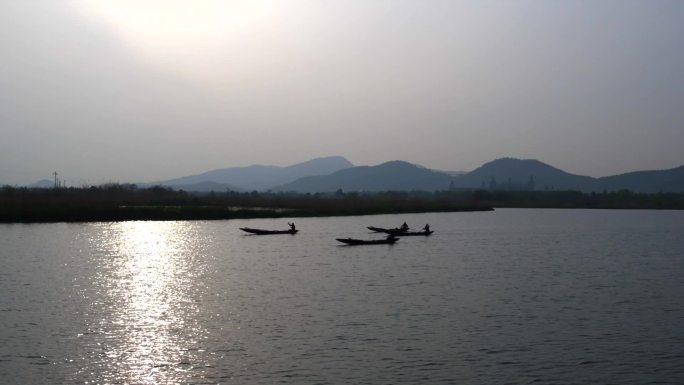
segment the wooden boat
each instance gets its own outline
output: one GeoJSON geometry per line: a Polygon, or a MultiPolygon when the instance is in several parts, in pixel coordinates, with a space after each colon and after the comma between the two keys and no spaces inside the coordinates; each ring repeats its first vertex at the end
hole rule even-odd
{"type": "Polygon", "coordinates": [[[270,230],[256,229],[244,227],[239,229],[246,232],[257,235],[262,235],[283,234],[290,234],[294,235],[299,231],[297,230],[270,230]]]}
{"type": "Polygon", "coordinates": [[[404,232],[399,228],[394,228],[390,229],[386,228],[382,228],[373,226],[368,226],[367,228],[372,231],[375,232],[380,232],[389,234],[392,233],[397,234],[401,234],[404,232]]]}
{"type": "Polygon", "coordinates": [[[434,231],[430,230],[431,231],[424,231],[412,232],[406,231],[408,232],[403,232],[400,230],[396,231],[390,230],[386,232],[391,235],[402,236],[427,236],[431,235],[434,231]]]}
{"type": "Polygon", "coordinates": [[[374,240],[365,240],[349,238],[336,238],[337,241],[344,243],[348,245],[361,245],[384,244],[393,244],[400,238],[390,238],[374,240]]]}

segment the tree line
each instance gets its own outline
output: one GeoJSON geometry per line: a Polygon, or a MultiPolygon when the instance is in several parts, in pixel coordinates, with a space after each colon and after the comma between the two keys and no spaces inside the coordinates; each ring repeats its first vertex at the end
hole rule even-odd
{"type": "Polygon", "coordinates": [[[463,197],[447,196],[417,192],[413,193],[391,192],[368,194],[339,192],[327,194],[263,193],[255,192],[241,193],[232,191],[204,193],[194,193],[158,186],[147,188],[139,188],[134,185],[110,184],[109,185],[75,188],[36,189],[5,186],[0,189],[0,222],[108,221],[125,220],[147,220],[218,219],[273,217],[326,216],[424,212],[491,210],[490,206],[483,205],[463,197]]]}
{"type": "Polygon", "coordinates": [[[5,186],[0,189],[0,222],[100,221],[131,220],[227,219],[236,218],[318,216],[353,215],[422,212],[445,212],[490,210],[494,208],[584,208],[607,209],[684,209],[684,193],[662,193],[652,194],[636,193],[626,190],[598,193],[585,193],[577,191],[558,191],[456,190],[430,192],[416,191],[394,191],[367,193],[338,191],[326,194],[273,193],[269,192],[227,192],[194,193],[158,186],[143,188],[127,184],[108,184],[108,185],[74,188],[39,189],[5,186]]]}

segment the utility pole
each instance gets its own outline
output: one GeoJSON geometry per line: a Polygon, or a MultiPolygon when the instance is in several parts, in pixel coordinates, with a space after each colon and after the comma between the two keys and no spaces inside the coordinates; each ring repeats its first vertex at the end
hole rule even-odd
{"type": "Polygon", "coordinates": [[[58,173],[55,171],[53,172],[54,178],[54,188],[57,189],[58,187],[58,181],[57,177],[58,173]]]}

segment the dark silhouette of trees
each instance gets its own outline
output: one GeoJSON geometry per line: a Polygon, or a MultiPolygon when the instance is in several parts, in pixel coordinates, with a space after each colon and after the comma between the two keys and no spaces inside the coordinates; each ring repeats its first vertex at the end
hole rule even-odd
{"type": "Polygon", "coordinates": [[[139,188],[134,185],[110,184],[83,188],[37,189],[9,187],[0,187],[0,222],[90,221],[216,219],[267,217],[327,216],[422,212],[440,212],[489,210],[494,207],[531,208],[663,209],[684,209],[684,193],[662,193],[652,194],[636,193],[626,190],[598,193],[584,193],[575,191],[459,190],[447,190],[434,192],[412,191],[391,191],[372,193],[335,191],[331,193],[301,194],[291,193],[251,192],[243,193],[231,192],[191,193],[158,186],[147,188],[139,188]]]}

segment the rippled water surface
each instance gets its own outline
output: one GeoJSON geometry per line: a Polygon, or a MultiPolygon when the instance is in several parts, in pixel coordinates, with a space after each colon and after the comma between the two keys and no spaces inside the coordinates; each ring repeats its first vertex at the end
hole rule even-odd
{"type": "Polygon", "coordinates": [[[290,383],[407,384],[425,383],[492,384],[610,384],[684,384],[684,211],[503,210],[491,212],[297,219],[298,235],[251,236],[240,234],[239,227],[286,228],[286,220],[260,220],[11,225],[0,225],[0,384],[290,383]],[[375,238],[364,226],[395,226],[405,221],[417,228],[429,222],[436,233],[430,237],[404,237],[396,245],[339,246],[334,237],[375,238]]]}

